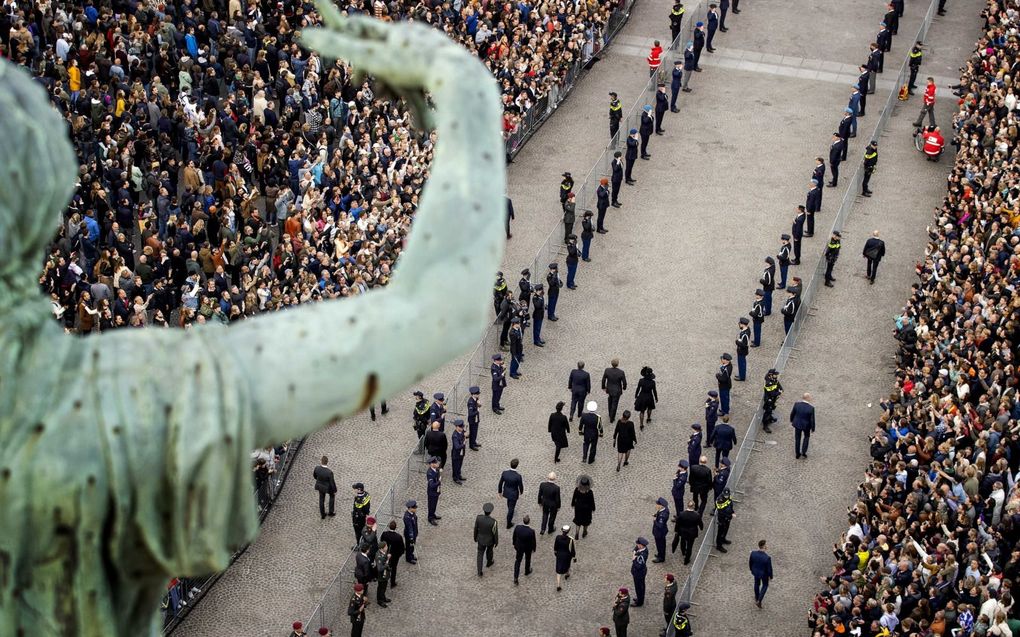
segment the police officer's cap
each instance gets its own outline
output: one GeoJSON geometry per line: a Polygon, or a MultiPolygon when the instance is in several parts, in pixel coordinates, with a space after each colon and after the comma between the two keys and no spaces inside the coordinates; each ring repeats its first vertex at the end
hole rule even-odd
{"type": "Polygon", "coordinates": [[[664,84],[666,83],[660,82],[656,85],[658,86],[656,87],[663,88],[667,85],[664,84]]]}
{"type": "Polygon", "coordinates": [[[724,466],[730,466],[732,461],[727,457],[722,457],[721,461],[724,466]]]}
{"type": "Polygon", "coordinates": [[[565,178],[571,178],[571,173],[569,172],[565,172],[561,175],[565,178]]]}
{"type": "Polygon", "coordinates": [[[668,503],[665,498],[659,497],[656,502],[656,504],[665,507],[669,506],[668,505],[668,503]]]}
{"type": "Polygon", "coordinates": [[[586,210],[583,216],[585,217],[589,217],[593,216],[593,212],[590,210],[586,210]]]}
{"type": "Polygon", "coordinates": [[[548,268],[554,270],[558,269],[558,264],[554,262],[549,264],[548,268]]]}
{"type": "Polygon", "coordinates": [[[530,269],[526,268],[520,272],[524,276],[529,276],[530,274],[530,269]]]}
{"type": "Polygon", "coordinates": [[[731,361],[732,359],[732,355],[728,353],[723,353],[721,356],[722,359],[727,361],[731,361]]]}
{"type": "Polygon", "coordinates": [[[470,387],[469,388],[469,393],[472,394],[479,394],[481,389],[477,386],[472,386],[470,387]]]}
{"type": "Polygon", "coordinates": [[[681,65],[683,64],[683,60],[678,59],[674,61],[675,66],[676,65],[681,65]]]}
{"type": "Polygon", "coordinates": [[[768,370],[767,374],[770,375],[777,375],[778,373],[778,371],[776,369],[772,368],[768,370]]]}
{"type": "Polygon", "coordinates": [[[445,399],[444,393],[438,392],[433,395],[434,400],[441,401],[445,399]]]}
{"type": "MultiPolygon", "coordinates": [[[[724,488],[723,492],[722,493],[723,496],[728,497],[732,494],[729,488],[724,488]]],[[[724,459],[729,460],[729,457],[724,459]]]]}
{"type": "Polygon", "coordinates": [[[416,500],[411,499],[406,502],[405,505],[407,509],[417,508],[417,504],[416,500]]]}
{"type": "Polygon", "coordinates": [[[837,237],[841,237],[841,233],[838,231],[833,231],[832,234],[837,237]]]}
{"type": "Polygon", "coordinates": [[[741,317],[739,320],[739,324],[744,325],[750,324],[749,323],[749,319],[745,317],[741,317]]]}
{"type": "Polygon", "coordinates": [[[364,490],[364,484],[359,482],[357,483],[352,484],[352,489],[359,490],[364,490]]]}
{"type": "Polygon", "coordinates": [[[617,158],[621,157],[622,156],[622,152],[621,151],[618,151],[614,152],[614,157],[617,158]]]}
{"type": "Polygon", "coordinates": [[[694,423],[691,428],[697,431],[701,431],[702,429],[702,425],[699,423],[694,423]]]}
{"type": "Polygon", "coordinates": [[[544,285],[540,283],[538,284],[536,284],[533,289],[536,291],[544,291],[544,285]]]}
{"type": "Polygon", "coordinates": [[[782,234],[781,236],[781,240],[790,240],[790,238],[791,238],[789,234],[782,234]]]}
{"type": "Polygon", "coordinates": [[[495,354],[492,356],[492,360],[495,361],[501,361],[503,358],[501,354],[495,354]]]}
{"type": "Polygon", "coordinates": [[[756,289],[755,291],[755,295],[758,296],[764,296],[765,294],[763,290],[761,289],[756,289]]]}
{"type": "Polygon", "coordinates": [[[630,134],[633,135],[638,133],[638,131],[636,128],[632,128],[631,130],[630,128],[630,134]]]}
{"type": "Polygon", "coordinates": [[[877,147],[878,141],[873,139],[873,140],[870,141],[869,146],[873,147],[877,147]]]}
{"type": "Polygon", "coordinates": [[[680,460],[677,467],[686,468],[684,469],[689,468],[689,462],[686,460],[680,460]]]}
{"type": "Polygon", "coordinates": [[[437,457],[434,456],[429,458],[429,464],[439,464],[441,460],[437,457]]]}
{"type": "Polygon", "coordinates": [[[695,26],[697,27],[701,27],[705,25],[704,24],[702,21],[698,21],[695,26]]]}
{"type": "Polygon", "coordinates": [[[765,262],[770,264],[774,264],[774,260],[773,257],[769,256],[768,255],[765,259],[765,262]]]}
{"type": "Polygon", "coordinates": [[[647,546],[648,544],[648,540],[642,536],[637,538],[636,543],[643,546],[647,546]]]}
{"type": "Polygon", "coordinates": [[[616,92],[609,92],[609,96],[610,96],[614,98],[618,97],[616,92]]]}
{"type": "Polygon", "coordinates": [[[498,271],[496,274],[497,278],[502,278],[504,275],[502,271],[498,271]]]}
{"type": "Polygon", "coordinates": [[[423,392],[419,390],[418,390],[414,392],[413,393],[412,395],[417,397],[422,398],[424,397],[423,392]]]}
{"type": "Polygon", "coordinates": [[[513,318],[511,322],[513,324],[520,324],[520,318],[513,318]]]}
{"type": "Polygon", "coordinates": [[[454,419],[454,426],[457,427],[463,427],[464,423],[463,419],[454,419]]]}
{"type": "Polygon", "coordinates": [[[709,396],[713,398],[717,398],[718,396],[718,392],[715,390],[710,390],[708,393],[709,396]]]}
{"type": "MultiPolygon", "coordinates": [[[[804,205],[798,205],[797,207],[799,211],[805,211],[806,209],[804,205]]],[[[815,181],[814,179],[813,181],[815,181]]]]}
{"type": "Polygon", "coordinates": [[[491,514],[494,509],[494,505],[490,502],[486,502],[483,506],[482,508],[484,513],[489,514],[491,514]]]}
{"type": "Polygon", "coordinates": [[[691,606],[690,603],[684,602],[680,602],[676,607],[678,612],[683,612],[689,610],[691,606]]]}
{"type": "Polygon", "coordinates": [[[647,112],[648,112],[652,111],[652,106],[647,104],[642,108],[647,112]]]}

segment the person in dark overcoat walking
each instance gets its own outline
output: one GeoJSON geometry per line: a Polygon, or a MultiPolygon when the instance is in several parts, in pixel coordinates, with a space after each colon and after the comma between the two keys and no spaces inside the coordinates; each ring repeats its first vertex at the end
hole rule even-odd
{"type": "Polygon", "coordinates": [[[555,411],[550,415],[548,422],[548,431],[556,448],[554,458],[554,462],[560,462],[560,454],[562,449],[569,447],[568,436],[570,429],[569,420],[563,412],[565,405],[564,401],[558,401],[555,407],[555,411]]]}
{"type": "Polygon", "coordinates": [[[574,510],[573,522],[576,527],[574,537],[578,540],[580,532],[580,537],[586,537],[590,525],[592,521],[592,515],[596,508],[594,496],[591,486],[591,481],[588,476],[582,475],[579,479],[571,500],[571,505],[574,510]]]}
{"type": "Polygon", "coordinates": [[[624,410],[621,419],[616,422],[613,437],[618,454],[617,472],[621,471],[621,465],[629,465],[629,453],[634,447],[637,439],[634,424],[630,419],[631,414],[629,410],[624,410]]]}
{"type": "Polygon", "coordinates": [[[555,560],[556,582],[556,591],[562,591],[562,580],[570,577],[570,567],[572,562],[576,562],[576,550],[574,541],[570,536],[570,525],[563,525],[561,535],[557,536],[554,542],[553,549],[555,560]]]}
{"type": "Polygon", "coordinates": [[[639,426],[643,431],[645,422],[651,423],[651,416],[658,400],[655,380],[655,376],[651,368],[646,366],[640,372],[641,378],[638,382],[636,391],[634,408],[639,416],[639,426]]]}

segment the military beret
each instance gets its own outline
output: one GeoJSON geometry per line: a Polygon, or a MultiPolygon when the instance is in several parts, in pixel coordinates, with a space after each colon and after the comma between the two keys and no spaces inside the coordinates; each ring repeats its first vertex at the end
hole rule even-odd
{"type": "Polygon", "coordinates": [[[463,419],[459,419],[459,418],[454,420],[454,426],[457,427],[461,427],[465,425],[463,419]]]}
{"type": "Polygon", "coordinates": [[[366,524],[371,525],[376,523],[376,518],[372,516],[368,516],[366,519],[366,524]]]}
{"type": "Polygon", "coordinates": [[[321,636],[325,636],[329,634],[329,629],[326,627],[320,627],[318,630],[318,634],[321,636]]]}
{"type": "Polygon", "coordinates": [[[639,133],[637,132],[639,131],[635,128],[630,129],[630,131],[631,135],[639,133]]]}
{"type": "Polygon", "coordinates": [[[764,296],[765,294],[763,290],[759,288],[760,289],[756,289],[755,294],[757,296],[764,296]]]}
{"type": "Polygon", "coordinates": [[[689,461],[685,460],[680,460],[678,464],[678,467],[687,468],[689,468],[689,461]]]}
{"type": "Polygon", "coordinates": [[[655,503],[664,507],[668,506],[668,503],[665,498],[659,497],[655,503]]]}
{"type": "Polygon", "coordinates": [[[618,592],[622,594],[629,594],[629,589],[626,587],[622,587],[618,589],[618,592]]]}
{"type": "Polygon", "coordinates": [[[791,238],[789,234],[782,234],[781,236],[781,240],[790,240],[790,238],[791,238]]]}
{"type": "Polygon", "coordinates": [[[702,425],[699,423],[694,423],[691,428],[697,431],[701,431],[702,429],[702,425]]]}
{"type": "Polygon", "coordinates": [[[543,291],[544,289],[544,285],[540,283],[539,283],[534,286],[534,290],[537,291],[543,291]]]}
{"type": "Polygon", "coordinates": [[[611,631],[609,627],[604,626],[599,628],[599,633],[600,637],[603,636],[607,636],[611,635],[611,631]]]}
{"type": "Polygon", "coordinates": [[[495,354],[492,356],[492,360],[495,361],[501,361],[503,357],[502,356],[501,354],[495,354]]]}
{"type": "Polygon", "coordinates": [[[364,591],[364,585],[360,583],[356,583],[354,586],[354,590],[359,593],[364,591]]]}
{"type": "Polygon", "coordinates": [[[722,353],[721,358],[727,361],[731,361],[732,359],[732,355],[728,353],[722,353]]]}
{"type": "Polygon", "coordinates": [[[652,111],[652,106],[647,104],[643,107],[644,112],[645,111],[648,112],[652,111]]]}
{"type": "Polygon", "coordinates": [[[709,396],[714,398],[718,397],[718,392],[715,390],[710,390],[708,393],[709,396]]]}
{"type": "Polygon", "coordinates": [[[741,317],[739,320],[739,322],[741,325],[745,325],[749,324],[749,319],[745,317],[741,317]]]}
{"type": "Polygon", "coordinates": [[[643,546],[647,546],[648,544],[648,540],[642,536],[637,538],[636,543],[643,546]]]}
{"type": "Polygon", "coordinates": [[[697,23],[696,21],[696,27],[700,27],[705,25],[704,24],[702,21],[698,21],[697,23]]]}
{"type": "Polygon", "coordinates": [[[674,62],[675,65],[679,65],[683,64],[683,61],[679,59],[678,59],[674,61],[674,62]]]}
{"type": "Polygon", "coordinates": [[[665,578],[668,582],[672,582],[675,580],[675,576],[671,573],[666,573],[665,578]]]}
{"type": "Polygon", "coordinates": [[[433,395],[433,399],[441,401],[445,399],[444,393],[438,392],[433,395]]]}
{"type": "Polygon", "coordinates": [[[481,389],[477,386],[472,386],[470,387],[469,388],[469,393],[472,394],[479,394],[481,389]]]}
{"type": "Polygon", "coordinates": [[[408,500],[405,504],[406,508],[410,509],[413,508],[417,508],[417,504],[416,500],[410,499],[412,500],[408,500]]]}
{"type": "Polygon", "coordinates": [[[364,484],[359,482],[357,483],[352,484],[352,489],[360,490],[364,490],[364,484]]]}
{"type": "Polygon", "coordinates": [[[487,514],[491,513],[494,509],[494,505],[490,502],[486,502],[483,506],[483,512],[487,514]]]}
{"type": "Polygon", "coordinates": [[[302,622],[298,621],[297,621],[292,624],[292,626],[293,630],[298,631],[296,630],[300,630],[304,627],[303,626],[302,622]]]}
{"type": "Polygon", "coordinates": [[[590,210],[586,210],[583,216],[585,217],[589,217],[593,216],[593,212],[590,210]]]}

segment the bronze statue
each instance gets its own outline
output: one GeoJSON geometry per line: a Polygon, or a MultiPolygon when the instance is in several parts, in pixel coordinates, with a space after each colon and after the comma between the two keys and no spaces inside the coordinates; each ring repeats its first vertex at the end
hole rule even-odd
{"type": "Polygon", "coordinates": [[[302,435],[396,393],[477,342],[486,325],[489,285],[502,258],[505,179],[497,86],[477,59],[425,24],[388,25],[363,17],[342,17],[329,3],[319,2],[326,27],[304,32],[304,41],[326,56],[346,59],[402,96],[424,123],[434,117],[439,143],[409,241],[390,286],[349,299],[319,303],[225,327],[208,324],[191,330],[125,330],[82,339],[63,333],[37,286],[37,270],[73,189],[78,168],[61,119],[49,105],[44,91],[22,71],[0,60],[0,405],[0,635],[149,635],[157,633],[156,609],[169,577],[222,570],[234,550],[251,541],[256,532],[249,451],[302,435]]]}

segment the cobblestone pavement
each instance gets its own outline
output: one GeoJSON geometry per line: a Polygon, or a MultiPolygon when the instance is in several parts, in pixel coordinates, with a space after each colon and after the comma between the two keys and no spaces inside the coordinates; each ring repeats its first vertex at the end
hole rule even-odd
{"type": "MultiPolygon", "coordinates": [[[[545,323],[546,348],[527,347],[522,380],[509,382],[503,417],[483,412],[481,451],[468,454],[465,485],[445,484],[438,529],[424,525],[424,479],[411,488],[423,505],[419,565],[401,565],[401,582],[389,609],[370,608],[366,634],[381,637],[470,630],[471,634],[566,636],[595,634],[596,626],[608,622],[615,588],[630,585],[629,556],[635,536],[650,536],[654,499],[668,494],[674,466],[684,452],[690,423],[699,420],[719,352],[732,350],[736,318],[749,310],[764,255],[773,254],[806,190],[814,155],[823,154],[850,90],[833,82],[781,76],[759,69],[705,64],[679,114],[668,116],[665,135],[650,142],[651,161],[636,165],[637,185],[622,192],[623,209],[610,209],[609,234],[596,237],[591,262],[579,270],[578,289],[561,295],[558,324],[545,323]],[[516,514],[538,517],[537,486],[549,470],[558,471],[566,503],[578,473],[592,475],[598,508],[589,536],[578,543],[578,562],[562,593],[555,592],[550,539],[541,537],[533,575],[514,588],[509,531],[502,530],[494,568],[479,580],[474,573],[473,519],[485,501],[495,502],[497,519],[506,511],[496,492],[497,478],[512,457],[519,457],[527,489],[516,514]],[[662,401],[624,471],[616,474],[611,439],[603,439],[595,465],[581,465],[577,438],[555,466],[545,423],[555,401],[567,399],[566,376],[577,360],[585,360],[595,380],[615,355],[633,384],[642,365],[655,367],[662,401]]],[[[836,290],[823,293],[785,382],[788,398],[808,389],[817,394],[821,421],[817,453],[806,465],[786,465],[789,437],[783,429],[752,459],[733,532],[735,550],[724,560],[711,560],[696,595],[698,630],[732,635],[754,620],[771,636],[800,631],[816,578],[828,568],[827,548],[839,533],[841,505],[849,498],[863,462],[873,402],[886,390],[892,342],[884,328],[907,294],[911,265],[923,246],[922,227],[941,190],[940,167],[919,162],[901,125],[916,113],[913,98],[883,145],[874,198],[853,213],[836,290]],[[772,533],[779,577],[765,614],[746,604],[745,550],[766,528],[772,533]],[[877,285],[862,289],[857,254],[870,226],[882,229],[890,249],[877,285]],[[862,391],[851,412],[845,401],[851,389],[862,391]],[[838,401],[842,417],[830,425],[838,401]]],[[[412,444],[409,395],[391,400],[391,413],[374,424],[363,414],[310,437],[258,539],[178,629],[180,636],[285,634],[291,621],[306,618],[354,543],[348,517],[351,482],[362,481],[378,501],[397,475],[412,444]],[[337,517],[319,522],[310,474],[322,454],[330,456],[340,487],[337,517]]],[[[555,194],[562,171],[584,176],[601,150],[607,132],[606,93],[615,89],[628,105],[647,80],[643,60],[614,45],[509,168],[510,188],[517,214],[504,268],[510,279],[530,260],[560,214],[555,194]]],[[[881,4],[859,0],[815,6],[782,0],[765,5],[748,1],[716,41],[717,47],[804,58],[856,64],[884,11],[881,4]]],[[[781,321],[773,317],[749,362],[749,383],[734,390],[733,419],[741,436],[758,400],[758,382],[778,348],[781,321]]],[[[971,42],[978,18],[974,1],[953,6],[954,48],[939,45],[922,73],[952,76],[958,64],[952,56],[971,42]]],[[[655,635],[661,623],[659,583],[664,571],[687,575],[673,556],[648,570],[648,604],[632,612],[632,635],[655,635]]],[[[640,0],[623,34],[633,42],[667,35],[667,0],[640,0]]],[[[889,60],[901,60],[922,8],[912,4],[889,60]]],[[[421,385],[429,393],[449,387],[464,360],[447,365],[421,385]]],[[[818,226],[827,229],[840,196],[828,188],[818,226]]],[[[805,240],[805,255],[818,255],[825,237],[805,240]]],[[[864,150],[860,137],[850,150],[854,159],[864,150]]],[[[882,104],[887,92],[882,88],[870,104],[882,104]]],[[[932,37],[945,37],[949,29],[937,25],[932,37]]],[[[868,131],[875,120],[870,114],[860,124],[868,131]]]]}

